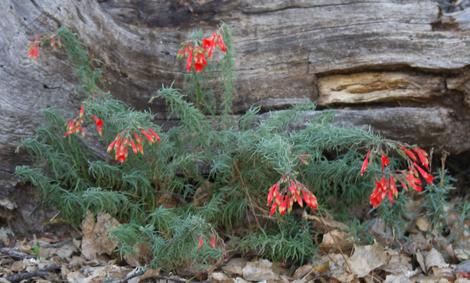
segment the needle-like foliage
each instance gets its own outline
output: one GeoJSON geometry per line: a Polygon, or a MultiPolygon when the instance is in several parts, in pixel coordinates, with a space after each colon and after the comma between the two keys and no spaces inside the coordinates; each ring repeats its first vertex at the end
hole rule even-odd
{"type": "MultiPolygon", "coordinates": [[[[294,177],[318,197],[319,209],[328,211],[334,215],[354,206],[367,204],[374,176],[381,173],[378,165],[370,165],[367,176],[360,178],[360,170],[364,154],[371,146],[387,151],[398,145],[368,131],[335,126],[329,123],[332,113],[305,122],[303,113],[314,110],[314,104],[259,116],[259,108],[253,107],[241,116],[232,116],[233,68],[232,44],[229,30],[224,24],[221,29],[227,50],[220,67],[208,67],[208,73],[191,73],[184,84],[191,87],[182,91],[171,86],[161,88],[155,96],[165,100],[172,116],[179,119],[179,125],[165,132],[155,124],[151,113],[136,111],[114,98],[99,86],[100,72],[88,56],[88,52],[73,32],[63,27],[57,33],[80,81],[80,90],[87,97],[83,103],[85,110],[105,121],[103,135],[99,136],[90,131],[84,137],[76,134],[65,137],[66,120],[50,108],[43,112],[47,122],[36,131],[36,136],[24,140],[19,148],[28,152],[35,160],[34,166],[19,166],[16,171],[17,175],[40,190],[45,202],[55,205],[64,219],[78,226],[87,213],[110,213],[123,224],[111,233],[120,243],[119,250],[123,255],[136,253],[143,244],[151,255],[148,263],[167,269],[189,266],[194,270],[200,270],[218,262],[230,251],[253,253],[278,261],[300,263],[310,260],[315,250],[316,226],[300,217],[305,207],[296,206],[289,217],[270,216],[266,201],[267,190],[283,176],[294,177]],[[158,131],[161,139],[159,143],[144,146],[142,154],[130,154],[122,164],[116,162],[105,150],[117,134],[148,128],[158,131]],[[218,74],[222,75],[222,87],[214,87],[213,97],[221,98],[221,113],[215,104],[207,104],[209,87],[217,84],[216,80],[204,81],[205,76],[213,78],[218,74]]],[[[400,164],[392,159],[391,168],[400,164]]]]}

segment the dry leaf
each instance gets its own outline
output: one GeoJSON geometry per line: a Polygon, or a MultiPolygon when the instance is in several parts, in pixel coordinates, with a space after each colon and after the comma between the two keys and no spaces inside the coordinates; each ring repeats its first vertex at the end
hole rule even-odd
{"type": "Polygon", "coordinates": [[[81,250],[82,248],[82,254],[87,260],[96,259],[98,255],[106,254],[111,255],[117,246],[117,241],[113,239],[109,236],[109,232],[121,224],[115,219],[108,214],[101,214],[97,216],[96,225],[95,222],[95,218],[92,213],[88,213],[82,224],[83,236],[81,250]]]}
{"type": "Polygon", "coordinates": [[[419,264],[421,269],[426,273],[427,271],[425,262],[424,257],[420,250],[417,250],[415,256],[416,254],[416,259],[418,263],[419,264]]]}
{"type": "Polygon", "coordinates": [[[388,258],[383,247],[377,243],[373,245],[363,246],[355,246],[354,254],[351,257],[349,262],[353,273],[357,275],[360,278],[364,277],[377,268],[380,267],[386,263],[388,258]]]}
{"type": "Polygon", "coordinates": [[[380,269],[388,273],[405,276],[408,278],[414,275],[415,275],[415,273],[412,268],[411,262],[411,258],[408,256],[397,251],[391,250],[387,250],[386,252],[389,258],[388,262],[383,266],[380,269]]]}
{"type": "Polygon", "coordinates": [[[339,251],[339,249],[344,252],[351,249],[353,244],[353,239],[348,233],[337,230],[333,230],[325,234],[323,234],[323,239],[320,245],[320,249],[325,252],[330,252],[339,251]]]}
{"type": "Polygon", "coordinates": [[[329,271],[330,269],[329,275],[333,278],[341,282],[353,282],[354,279],[355,281],[355,275],[348,272],[348,268],[345,262],[345,257],[347,260],[347,256],[339,254],[330,254],[326,256],[329,260],[329,271]]]}
{"type": "Polygon", "coordinates": [[[431,267],[437,267],[439,268],[448,267],[448,265],[445,261],[441,253],[435,249],[433,247],[429,252],[425,252],[424,255],[424,260],[427,272],[428,271],[429,271],[431,267]]]}

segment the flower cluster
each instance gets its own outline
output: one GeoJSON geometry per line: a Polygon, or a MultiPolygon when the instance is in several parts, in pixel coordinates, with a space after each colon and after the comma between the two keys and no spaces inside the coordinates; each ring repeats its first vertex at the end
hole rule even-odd
{"type": "Polygon", "coordinates": [[[36,60],[39,56],[39,52],[40,42],[39,40],[36,40],[29,42],[28,47],[28,53],[27,53],[29,58],[32,59],[36,60]]]}
{"type": "Polygon", "coordinates": [[[221,52],[226,53],[227,49],[224,42],[223,37],[219,32],[214,32],[211,36],[202,39],[201,43],[197,42],[195,43],[191,42],[187,42],[183,43],[177,54],[177,58],[180,59],[186,58],[186,71],[189,72],[191,71],[193,66],[196,73],[200,72],[208,65],[207,59],[212,57],[217,46],[221,52]]]}
{"type": "MultiPolygon", "coordinates": [[[[144,154],[143,145],[144,140],[137,131],[131,135],[128,131],[124,131],[116,135],[115,139],[109,144],[107,148],[107,152],[109,153],[114,150],[115,154],[115,158],[118,162],[122,163],[126,160],[128,156],[129,148],[131,148],[134,154],[144,154]]],[[[150,144],[160,141],[160,137],[152,128],[146,129],[139,129],[140,133],[145,137],[150,144]]]]}
{"type": "MultiPolygon", "coordinates": [[[[209,244],[211,248],[215,249],[217,245],[217,235],[214,233],[212,233],[209,240],[209,244]]],[[[201,236],[199,236],[197,249],[200,250],[204,244],[204,238],[201,234],[201,236]]]]}
{"type": "Polygon", "coordinates": [[[41,44],[45,41],[45,42],[49,42],[50,46],[54,49],[62,48],[62,44],[60,38],[55,35],[51,35],[53,36],[47,36],[42,38],[38,36],[32,41],[31,40],[28,44],[28,49],[27,56],[31,59],[37,60],[39,56],[39,52],[41,44]]]}
{"type": "MultiPolygon", "coordinates": [[[[80,106],[79,116],[76,118],[68,120],[66,126],[66,132],[64,133],[64,137],[66,137],[73,134],[80,133],[85,136],[86,131],[83,125],[85,121],[85,110],[83,105],[80,106]]],[[[102,136],[104,123],[102,119],[101,119],[95,115],[90,115],[91,119],[93,119],[95,123],[96,129],[99,135],[102,136]]]]}
{"type": "Polygon", "coordinates": [[[308,190],[305,185],[297,181],[298,180],[288,178],[283,176],[281,179],[269,188],[267,199],[267,205],[271,207],[270,211],[270,215],[272,215],[278,210],[281,215],[285,215],[286,211],[291,212],[294,202],[297,202],[302,208],[304,203],[312,209],[317,209],[318,204],[315,195],[308,190]]]}
{"type": "MultiPolygon", "coordinates": [[[[406,158],[409,167],[405,170],[395,171],[389,171],[387,175],[386,170],[390,163],[388,156],[382,152],[381,155],[381,168],[382,176],[380,179],[375,181],[375,188],[370,196],[370,204],[375,208],[379,206],[385,197],[387,197],[392,204],[398,195],[397,182],[398,181],[403,190],[407,190],[409,186],[420,193],[423,189],[422,177],[428,185],[433,182],[433,176],[430,171],[430,165],[428,155],[424,150],[418,147],[408,148],[401,145],[400,150],[406,158]]],[[[373,151],[369,150],[366,155],[363,162],[360,173],[362,177],[367,169],[373,151]]]]}

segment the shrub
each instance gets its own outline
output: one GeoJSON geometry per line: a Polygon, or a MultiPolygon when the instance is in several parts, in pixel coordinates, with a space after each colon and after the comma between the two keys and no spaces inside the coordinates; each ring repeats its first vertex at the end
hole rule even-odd
{"type": "MultiPolygon", "coordinates": [[[[407,189],[422,190],[422,179],[432,184],[427,154],[419,148],[383,138],[369,131],[339,127],[330,123],[333,112],[307,122],[302,119],[302,112],[314,110],[313,104],[275,112],[260,118],[259,107],[254,106],[241,116],[231,115],[234,69],[230,32],[223,24],[215,33],[203,39],[200,32],[183,45],[177,56],[185,60],[187,73],[184,91],[170,86],[162,87],[154,98],[165,99],[172,116],[179,118],[179,125],[165,132],[155,124],[151,113],[136,111],[114,98],[100,87],[100,72],[88,58],[87,50],[70,30],[61,27],[55,35],[32,41],[28,56],[37,59],[40,47],[48,45],[65,49],[81,85],[80,91],[86,97],[77,116],[67,121],[51,108],[44,111],[46,122],[33,137],[24,140],[20,147],[36,159],[34,166],[19,166],[16,171],[17,175],[41,190],[44,201],[56,206],[65,220],[77,226],[88,211],[95,213],[108,212],[124,224],[111,233],[120,241],[120,253],[134,253],[139,245],[146,244],[153,254],[152,264],[169,270],[188,265],[195,270],[203,270],[218,262],[229,253],[254,253],[277,261],[301,263],[311,258],[315,250],[316,226],[301,217],[302,212],[338,215],[355,206],[367,205],[367,195],[374,209],[384,201],[391,203],[407,189]],[[302,129],[292,131],[292,126],[304,124],[302,129]],[[371,195],[370,184],[375,180],[376,185],[371,195]]],[[[355,220],[350,215],[343,220],[355,220]]]]}

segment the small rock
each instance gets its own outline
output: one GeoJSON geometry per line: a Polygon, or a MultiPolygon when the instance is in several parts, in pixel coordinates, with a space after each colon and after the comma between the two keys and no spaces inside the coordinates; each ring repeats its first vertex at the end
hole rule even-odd
{"type": "Polygon", "coordinates": [[[2,199],[0,199],[0,207],[1,207],[8,210],[13,210],[18,207],[17,206],[16,203],[15,203],[8,199],[4,198],[2,199]]]}
{"type": "Polygon", "coordinates": [[[74,256],[69,260],[68,265],[71,268],[75,268],[80,267],[85,263],[85,259],[83,257],[79,256],[74,256]]]}
{"type": "Polygon", "coordinates": [[[249,282],[240,277],[236,277],[234,280],[235,283],[249,283],[249,282]]]}
{"type": "Polygon", "coordinates": [[[84,282],[85,278],[85,276],[81,273],[78,271],[73,271],[75,272],[71,272],[66,275],[67,282],[72,283],[79,283],[84,282]]]}
{"type": "Polygon", "coordinates": [[[247,262],[247,260],[242,258],[232,258],[223,266],[222,267],[223,272],[229,275],[243,275],[243,269],[245,266],[247,262]]]}
{"type": "Polygon", "coordinates": [[[214,272],[210,274],[209,273],[208,280],[211,283],[233,283],[234,281],[234,280],[230,278],[225,274],[222,272],[214,272]]]}
{"type": "Polygon", "coordinates": [[[71,258],[73,254],[73,253],[77,252],[77,248],[75,247],[73,243],[68,243],[58,248],[53,250],[52,254],[54,254],[65,260],[71,258]]]}
{"type": "Polygon", "coordinates": [[[424,217],[421,216],[416,219],[416,225],[417,227],[420,231],[425,232],[429,231],[431,229],[431,225],[429,221],[424,217]]]}
{"type": "Polygon", "coordinates": [[[144,274],[140,276],[141,280],[143,281],[149,279],[157,278],[160,274],[160,270],[159,268],[157,269],[147,269],[144,274]]]}
{"type": "Polygon", "coordinates": [[[260,260],[252,262],[248,262],[243,269],[243,278],[249,281],[275,280],[279,280],[279,276],[273,272],[272,267],[272,263],[269,261],[264,259],[260,259],[260,260]]]}
{"type": "Polygon", "coordinates": [[[11,243],[11,239],[15,236],[14,235],[13,231],[10,228],[2,227],[0,229],[0,243],[4,246],[10,246],[11,243]]]}
{"type": "Polygon", "coordinates": [[[23,261],[22,260],[20,261],[16,261],[10,266],[10,270],[13,272],[20,272],[26,269],[27,264],[23,261]]]}
{"type": "Polygon", "coordinates": [[[466,261],[460,263],[455,267],[454,271],[457,273],[470,273],[470,260],[466,260],[466,261]]]}
{"type": "Polygon", "coordinates": [[[412,281],[407,277],[404,275],[395,275],[391,274],[386,276],[384,283],[411,283],[414,281],[412,281]]]}
{"type": "MultiPolygon", "coordinates": [[[[111,279],[121,279],[125,277],[131,270],[127,267],[123,267],[111,264],[112,265],[101,266],[95,267],[87,266],[81,269],[81,271],[85,278],[77,282],[88,282],[92,283],[104,282],[111,279]]],[[[77,278],[80,278],[79,274],[77,278]]]]}

